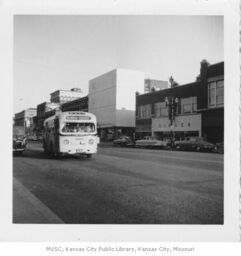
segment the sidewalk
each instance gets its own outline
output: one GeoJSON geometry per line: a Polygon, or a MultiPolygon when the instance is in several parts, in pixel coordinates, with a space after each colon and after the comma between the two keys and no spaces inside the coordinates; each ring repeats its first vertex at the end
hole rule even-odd
{"type": "Polygon", "coordinates": [[[65,223],[57,216],[45,205],[38,199],[29,191],[15,178],[13,178],[13,223],[26,224],[26,223],[33,224],[54,224],[65,223]]]}

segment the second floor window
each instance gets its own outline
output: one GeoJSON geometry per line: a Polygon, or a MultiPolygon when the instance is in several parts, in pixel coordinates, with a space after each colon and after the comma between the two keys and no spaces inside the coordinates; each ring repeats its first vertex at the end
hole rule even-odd
{"type": "Polygon", "coordinates": [[[182,98],[181,101],[181,114],[185,114],[192,113],[197,111],[197,97],[190,97],[186,98],[182,98]]]}
{"type": "Polygon", "coordinates": [[[159,103],[155,103],[155,116],[156,118],[159,117],[167,116],[168,114],[168,110],[165,102],[157,102],[159,103]]]}
{"type": "Polygon", "coordinates": [[[224,81],[222,80],[218,80],[220,81],[215,81],[208,84],[208,106],[211,107],[222,106],[224,103],[224,81]]]}
{"type": "Polygon", "coordinates": [[[146,104],[148,105],[143,105],[138,107],[138,117],[141,118],[151,118],[151,104],[146,104]]]}

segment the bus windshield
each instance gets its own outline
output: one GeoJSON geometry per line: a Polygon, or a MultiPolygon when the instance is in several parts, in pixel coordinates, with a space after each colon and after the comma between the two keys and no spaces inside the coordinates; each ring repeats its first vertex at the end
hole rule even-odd
{"type": "Polygon", "coordinates": [[[67,133],[84,133],[95,132],[95,127],[94,123],[79,123],[67,122],[62,129],[62,132],[67,133]]]}

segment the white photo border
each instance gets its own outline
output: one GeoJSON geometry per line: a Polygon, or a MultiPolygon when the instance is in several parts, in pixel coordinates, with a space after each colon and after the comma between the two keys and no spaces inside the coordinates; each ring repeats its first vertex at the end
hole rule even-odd
{"type": "Polygon", "coordinates": [[[159,1],[155,0],[143,1],[112,0],[100,1],[95,0],[91,1],[60,0],[46,1],[7,1],[1,0],[0,5],[0,27],[2,40],[0,40],[1,61],[0,59],[1,71],[0,82],[3,96],[1,100],[1,111],[3,120],[0,126],[2,135],[0,185],[1,216],[0,221],[0,241],[7,241],[44,242],[48,241],[57,242],[163,242],[169,241],[182,242],[210,242],[239,241],[239,170],[240,166],[239,139],[239,107],[240,103],[239,84],[239,8],[238,1],[190,1],[159,1]],[[13,107],[13,19],[16,14],[47,15],[106,15],[110,14],[157,15],[224,15],[224,52],[225,74],[225,144],[224,167],[224,225],[86,225],[76,224],[72,225],[66,224],[12,224],[12,143],[11,139],[13,107]]]}

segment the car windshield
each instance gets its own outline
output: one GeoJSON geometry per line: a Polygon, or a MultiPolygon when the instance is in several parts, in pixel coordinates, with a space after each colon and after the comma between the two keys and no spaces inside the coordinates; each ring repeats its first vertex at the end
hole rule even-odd
{"type": "Polygon", "coordinates": [[[95,130],[95,125],[92,123],[75,123],[67,122],[62,129],[62,132],[69,133],[85,133],[94,132],[95,130]]]}

